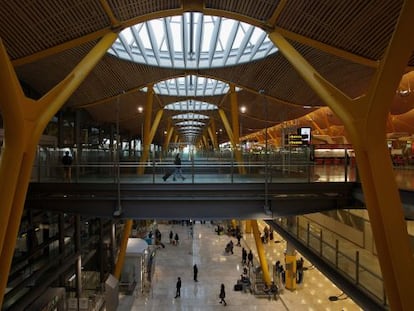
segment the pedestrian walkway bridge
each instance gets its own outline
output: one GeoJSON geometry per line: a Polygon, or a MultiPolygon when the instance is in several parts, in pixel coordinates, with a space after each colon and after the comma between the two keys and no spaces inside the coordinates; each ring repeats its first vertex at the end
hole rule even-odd
{"type": "MultiPolygon", "coordinates": [[[[123,162],[119,163],[92,162],[73,166],[71,183],[65,182],[62,177],[63,168],[56,166],[35,166],[26,202],[27,207],[61,211],[101,217],[120,216],[124,218],[149,219],[174,219],[181,218],[214,219],[264,219],[278,216],[297,215],[336,209],[362,208],[364,199],[361,186],[358,182],[357,170],[355,166],[345,164],[337,165],[317,165],[308,161],[283,162],[277,161],[250,161],[241,165],[232,160],[208,159],[194,159],[190,161],[183,161],[182,169],[186,179],[174,181],[172,177],[165,182],[162,178],[165,172],[175,170],[170,160],[144,163],[123,162]]],[[[400,190],[407,219],[414,219],[414,199],[412,190],[400,190]]],[[[404,177],[408,172],[396,170],[396,180],[401,188],[407,188],[407,181],[413,179],[404,177]]]]}
{"type": "Polygon", "coordinates": [[[188,183],[174,184],[141,184],[125,183],[119,184],[85,183],[32,183],[29,188],[26,204],[29,208],[52,210],[101,217],[112,217],[116,211],[122,218],[145,219],[244,219],[260,219],[291,215],[305,214],[327,210],[346,208],[362,208],[362,203],[353,197],[352,192],[360,186],[356,183],[324,183],[273,183],[269,184],[261,183],[227,183],[195,184],[188,183]]]}

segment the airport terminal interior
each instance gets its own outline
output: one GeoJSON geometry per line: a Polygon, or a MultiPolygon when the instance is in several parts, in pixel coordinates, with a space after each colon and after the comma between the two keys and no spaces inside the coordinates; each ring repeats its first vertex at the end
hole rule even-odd
{"type": "Polygon", "coordinates": [[[146,310],[289,310],[293,311],[414,310],[411,286],[414,275],[413,249],[414,190],[414,76],[413,1],[269,0],[104,0],[70,1],[37,0],[33,1],[3,1],[0,8],[0,306],[3,311],[146,310]]]}

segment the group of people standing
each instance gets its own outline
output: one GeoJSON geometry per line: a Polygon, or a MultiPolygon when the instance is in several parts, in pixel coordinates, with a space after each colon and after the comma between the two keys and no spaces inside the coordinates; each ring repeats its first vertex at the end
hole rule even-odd
{"type": "Polygon", "coordinates": [[[246,250],[243,246],[242,251],[242,264],[245,265],[249,266],[253,266],[253,256],[252,249],[251,251],[250,249],[248,254],[246,250]]]}
{"type": "Polygon", "coordinates": [[[171,229],[169,235],[170,244],[172,244],[176,246],[179,244],[179,237],[178,233],[175,233],[175,235],[171,229]]]}
{"type": "Polygon", "coordinates": [[[273,231],[270,227],[266,226],[263,230],[263,235],[261,235],[261,239],[263,244],[265,244],[274,239],[274,236],[273,231]]]}

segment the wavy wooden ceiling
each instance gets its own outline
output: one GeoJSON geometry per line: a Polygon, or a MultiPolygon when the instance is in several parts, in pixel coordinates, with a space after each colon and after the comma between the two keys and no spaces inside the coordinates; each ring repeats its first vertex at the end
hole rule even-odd
{"type": "MultiPolygon", "coordinates": [[[[23,0],[19,1],[0,1],[0,35],[13,62],[20,79],[40,94],[44,94],[67,74],[93,46],[102,34],[114,27],[129,25],[155,17],[183,13],[183,7],[203,7],[205,14],[232,16],[255,24],[266,30],[275,29],[284,35],[307,60],[329,81],[351,97],[359,96],[366,90],[374,71],[373,67],[383,56],[395,27],[403,1],[391,0],[347,0],[296,0],[282,1],[260,0],[207,0],[203,1],[157,0],[85,0],[81,1],[67,0],[23,0]],[[109,7],[113,17],[107,14],[105,3],[109,7]],[[67,44],[70,48],[58,48],[67,44]]],[[[239,104],[247,106],[247,112],[243,117],[243,126],[252,129],[263,128],[267,121],[276,124],[286,119],[299,117],[309,112],[302,105],[319,106],[325,105],[306,84],[279,52],[263,60],[237,66],[215,69],[197,70],[197,74],[232,82],[245,89],[239,95],[239,104]],[[264,90],[267,96],[268,114],[264,113],[264,99],[256,94],[257,90],[264,90]]],[[[65,105],[74,108],[95,103],[85,108],[99,122],[114,122],[116,101],[115,96],[125,93],[121,98],[121,127],[133,134],[140,131],[138,123],[142,116],[137,114],[136,107],[145,104],[145,95],[136,89],[149,83],[192,72],[176,69],[157,68],[128,62],[106,55],[65,105]]],[[[221,104],[222,108],[229,112],[229,100],[220,96],[207,99],[212,103],[221,104]]],[[[160,107],[178,99],[158,95],[155,106],[160,107]]],[[[169,115],[167,112],[159,129],[164,129],[169,115]]],[[[407,65],[411,67],[414,63],[413,55],[407,65]]]]}

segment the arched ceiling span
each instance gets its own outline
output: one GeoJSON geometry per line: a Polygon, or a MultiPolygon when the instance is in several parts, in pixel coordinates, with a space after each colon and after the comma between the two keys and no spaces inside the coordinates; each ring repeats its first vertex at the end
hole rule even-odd
{"type": "MultiPolygon", "coordinates": [[[[330,82],[350,97],[360,96],[367,89],[378,62],[383,56],[389,42],[403,2],[399,0],[377,2],[352,0],[313,1],[301,0],[282,1],[216,0],[195,1],[181,0],[138,1],[116,0],[90,0],[77,2],[45,0],[32,2],[6,1],[0,7],[0,35],[15,66],[20,79],[41,95],[55,85],[81,60],[103,34],[112,31],[119,31],[128,26],[154,18],[177,15],[189,11],[198,11],[211,15],[233,18],[259,27],[267,31],[278,31],[330,82]]],[[[232,83],[243,88],[238,97],[239,105],[247,106],[247,112],[242,116],[246,129],[258,129],[263,126],[263,96],[254,93],[263,90],[268,102],[268,119],[276,124],[284,118],[296,118],[309,112],[304,106],[319,107],[325,105],[299,76],[285,58],[278,53],[250,63],[223,68],[194,70],[193,74],[209,77],[232,83]]],[[[115,97],[121,95],[121,127],[133,135],[138,133],[141,114],[137,113],[137,105],[145,103],[145,95],[136,91],[143,86],[161,80],[193,73],[180,69],[168,69],[136,64],[106,55],[65,105],[69,108],[84,106],[98,122],[114,122],[115,97]]],[[[229,98],[219,96],[210,100],[229,112],[229,98]]],[[[154,107],[160,108],[176,99],[157,96],[154,107]]],[[[406,105],[398,100],[395,110],[401,112],[407,110],[406,105]]],[[[160,127],[166,127],[168,115],[166,113],[160,127]]],[[[414,56],[407,62],[407,69],[414,64],[414,56]]],[[[220,123],[220,119],[215,115],[215,121],[220,123]]]]}

